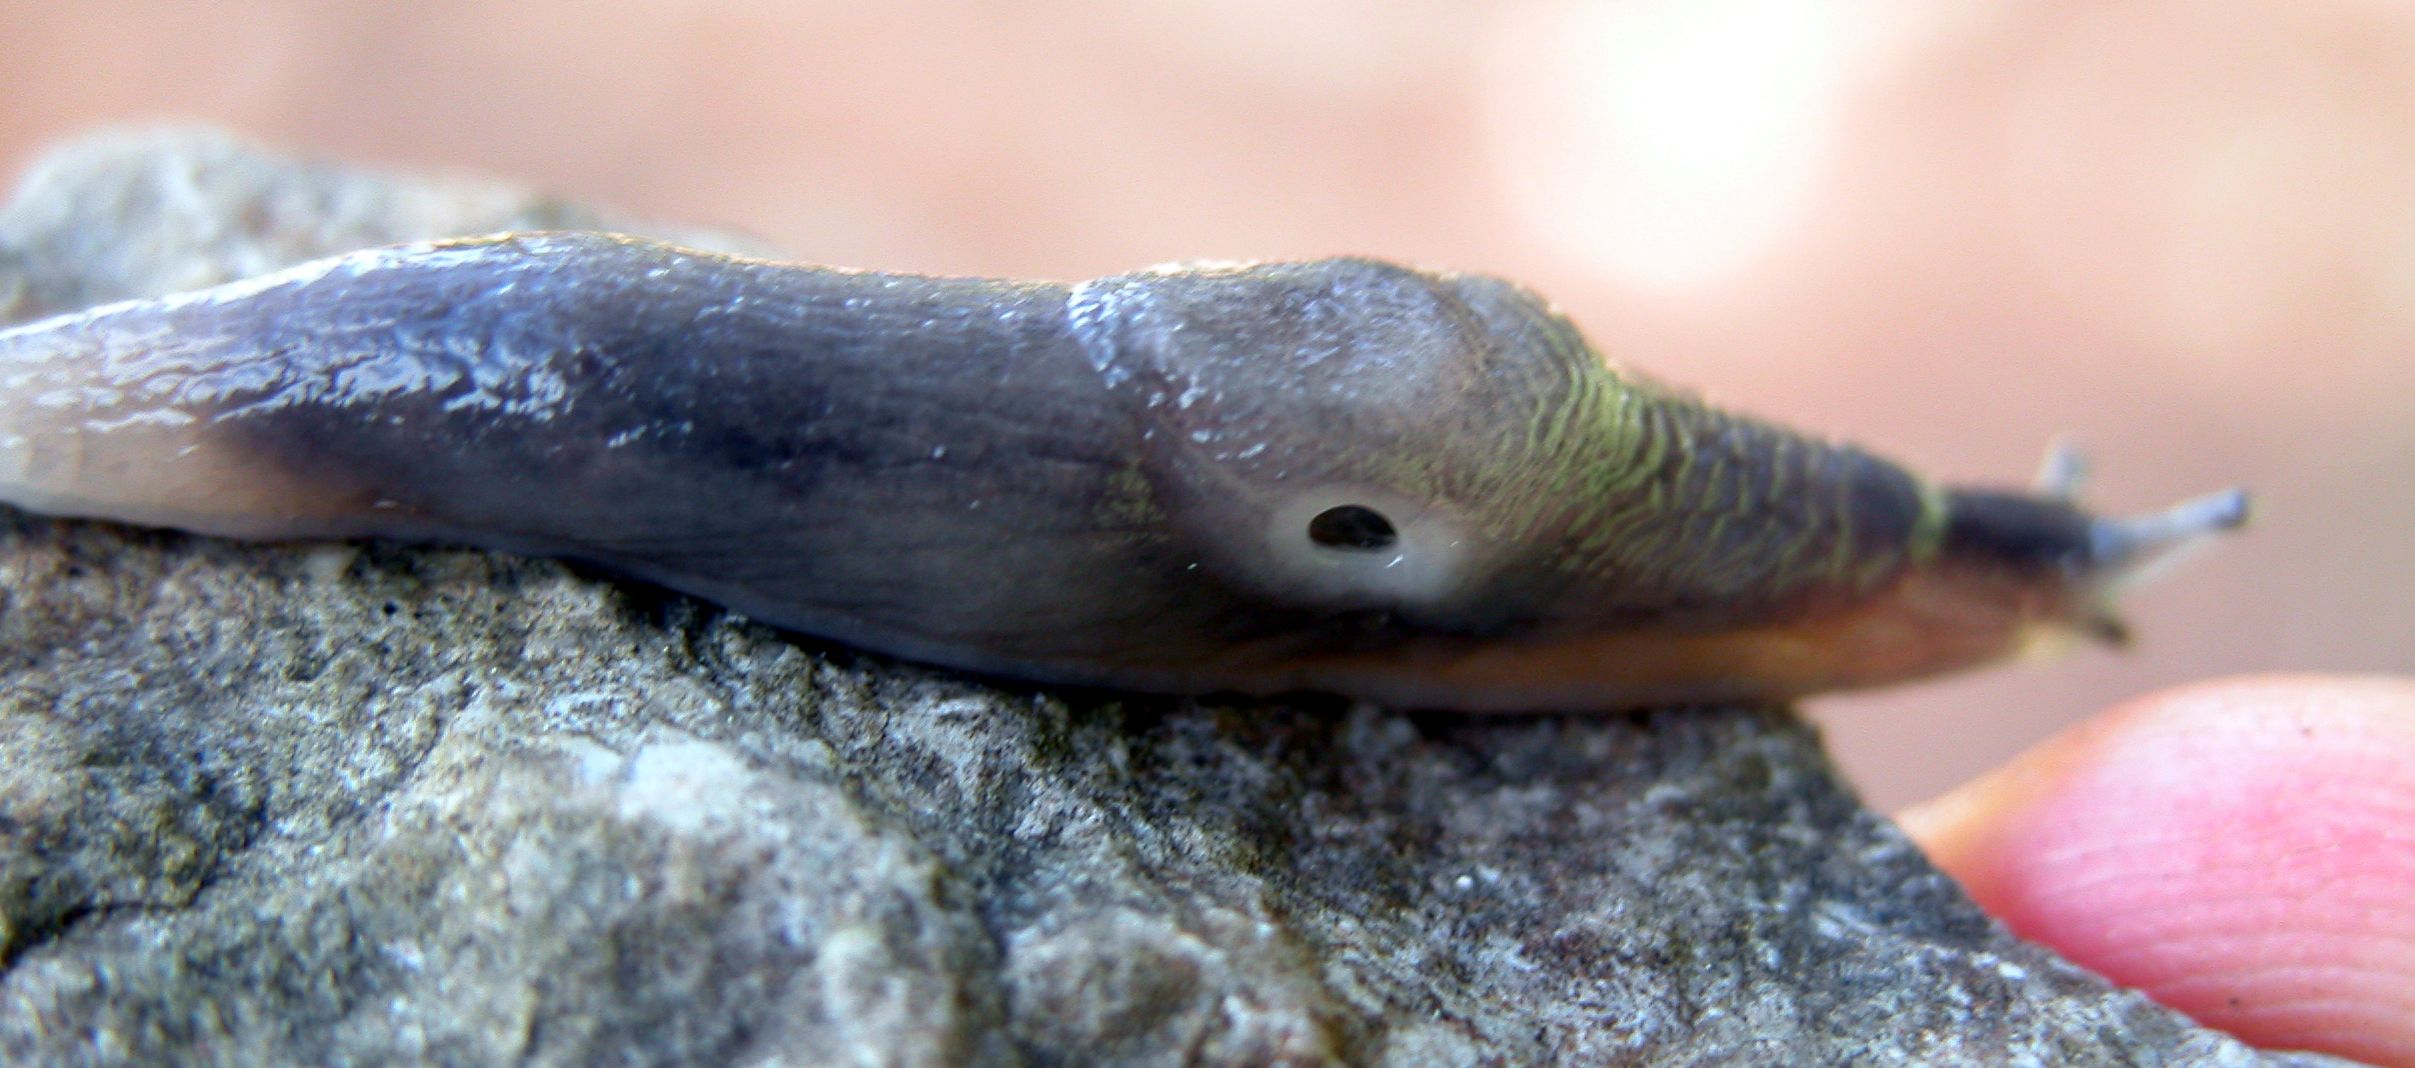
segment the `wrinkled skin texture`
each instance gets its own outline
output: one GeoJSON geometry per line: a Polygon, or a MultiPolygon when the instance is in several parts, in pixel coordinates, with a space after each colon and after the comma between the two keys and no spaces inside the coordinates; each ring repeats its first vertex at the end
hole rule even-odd
{"type": "Polygon", "coordinates": [[[2406,889],[2415,882],[2415,679],[2401,677],[2277,675],[2196,684],[2126,702],[1944,798],[1903,814],[1904,827],[1989,911],[2024,936],[2055,946],[2074,960],[2262,1047],[2319,1049],[2379,1065],[2415,1065],[2415,911],[2406,889]]]}

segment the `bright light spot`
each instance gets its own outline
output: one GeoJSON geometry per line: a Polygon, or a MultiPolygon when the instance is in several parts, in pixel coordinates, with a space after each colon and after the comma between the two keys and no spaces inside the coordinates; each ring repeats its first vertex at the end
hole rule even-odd
{"type": "Polygon", "coordinates": [[[1673,288],[1698,285],[1743,266],[1791,231],[1827,158],[1840,101],[1850,7],[1799,0],[1596,0],[1549,7],[1505,35],[1496,56],[1493,133],[1517,209],[1539,233],[1582,259],[1634,281],[1673,288]]]}

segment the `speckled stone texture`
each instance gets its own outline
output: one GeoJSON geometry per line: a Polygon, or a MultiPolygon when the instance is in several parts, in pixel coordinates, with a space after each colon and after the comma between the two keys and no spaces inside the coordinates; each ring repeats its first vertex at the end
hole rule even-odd
{"type": "MultiPolygon", "coordinates": [[[[997,687],[785,636],[697,602],[555,565],[472,552],[344,545],[258,546],[0,513],[0,1060],[11,1064],[1082,1065],[2313,1064],[2257,1055],[2004,935],[1835,779],[1812,733],[1782,709],[1695,708],[1588,718],[1423,718],[1328,702],[1215,705],[997,687]]],[[[507,188],[291,162],[191,132],[96,137],[46,163],[0,220],[0,306],[12,320],[226,279],[362,245],[505,228],[605,224],[607,217],[507,188]]]]}

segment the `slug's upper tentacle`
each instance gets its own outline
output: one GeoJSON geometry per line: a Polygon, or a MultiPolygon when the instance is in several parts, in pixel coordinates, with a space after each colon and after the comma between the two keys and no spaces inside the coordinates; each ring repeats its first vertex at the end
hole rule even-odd
{"type": "Polygon", "coordinates": [[[2112,592],[2136,583],[2207,543],[2213,536],[2244,526],[2249,517],[2249,500],[2244,490],[2233,488],[2184,501],[2161,512],[2130,518],[2099,518],[2092,523],[2090,567],[2102,587],[2112,592]]]}
{"type": "Polygon", "coordinates": [[[2075,502],[2084,491],[2090,471],[2090,459],[2077,444],[2067,439],[2059,438],[2050,443],[2032,483],[2035,492],[2041,496],[2075,502]]]}
{"type": "Polygon", "coordinates": [[[2094,520],[2060,497],[1942,490],[1873,455],[1723,412],[1610,367],[1545,303],[1512,284],[1359,260],[1165,269],[1068,286],[853,272],[732,258],[617,236],[564,232],[369,251],[195,294],[121,304],[0,332],[0,498],[38,509],[251,537],[374,536],[445,540],[581,558],[718,600],[773,623],[938,663],[1037,678],[1173,691],[1327,689],[1404,703],[1472,708],[1614,707],[1659,700],[1783,696],[1930,674],[2006,654],[2039,628],[2104,629],[2106,589],[2168,546],[2235,520],[2223,500],[2141,521],[2094,520]]]}

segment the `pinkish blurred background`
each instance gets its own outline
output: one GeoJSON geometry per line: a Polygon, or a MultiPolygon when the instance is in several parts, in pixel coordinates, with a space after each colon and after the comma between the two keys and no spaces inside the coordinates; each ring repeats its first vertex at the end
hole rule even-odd
{"type": "Polygon", "coordinates": [[[2070,5],[2031,0],[1237,0],[1130,4],[633,0],[621,3],[105,2],[0,4],[0,168],[13,173],[46,144],[103,122],[198,119],[326,157],[497,174],[653,216],[747,229],[823,262],[941,272],[1074,278],[1178,258],[1277,258],[1353,252],[1515,276],[1555,296],[1611,354],[1737,406],[1868,444],[1952,478],[2024,481],[2051,436],[2073,433],[2099,460],[2094,502],[2131,511],[2239,481],[2259,491],[2259,525],[2133,600],[2140,646],[1814,704],[1842,758],[1876,803],[1892,807],[1945,787],[2115,699],[2181,680],[2269,668],[2415,671],[2415,8],[2382,0],[2161,0],[2070,5]]]}

